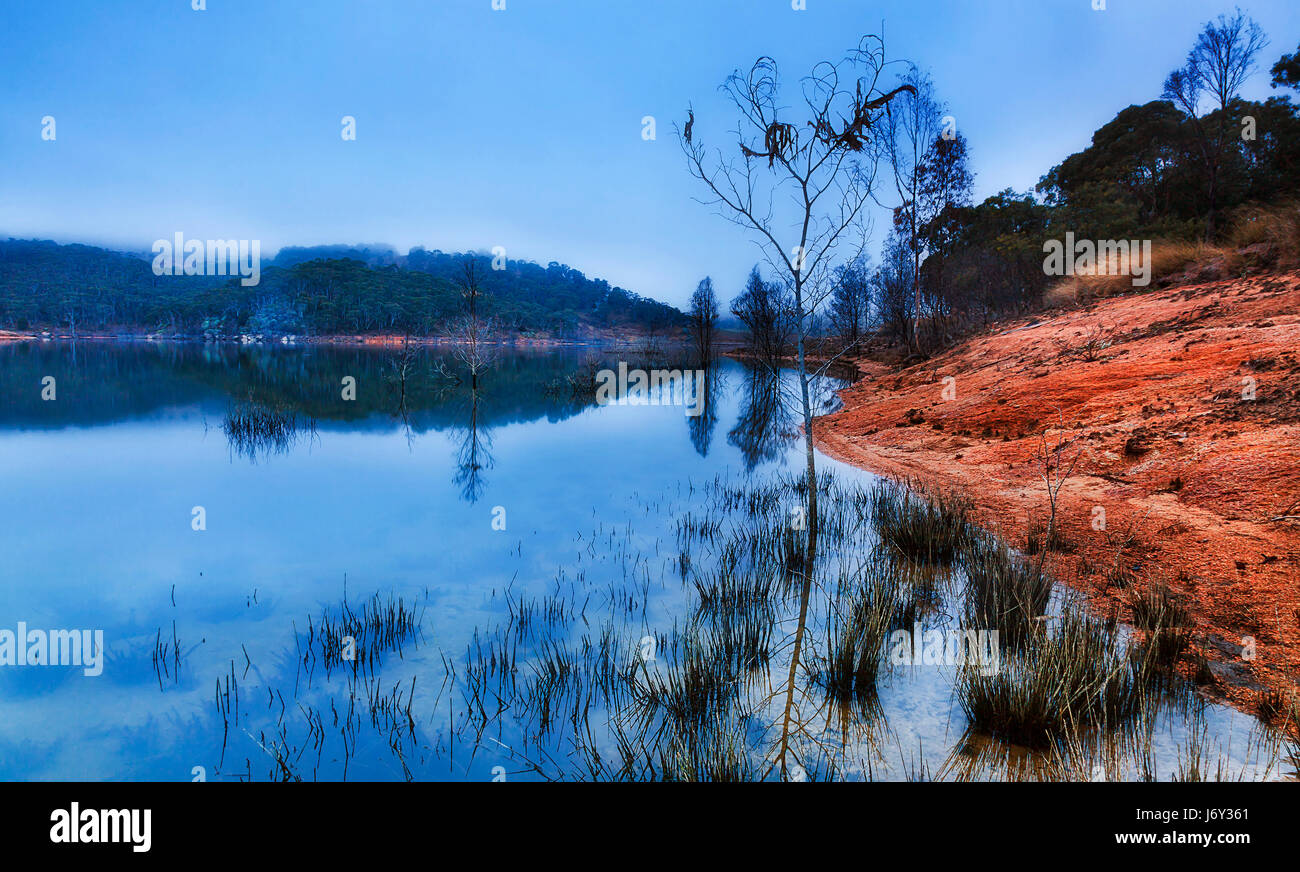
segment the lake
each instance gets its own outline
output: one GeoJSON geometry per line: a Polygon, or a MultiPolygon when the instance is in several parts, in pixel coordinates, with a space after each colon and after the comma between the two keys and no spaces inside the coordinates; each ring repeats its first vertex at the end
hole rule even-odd
{"type": "MultiPolygon", "coordinates": [[[[761,612],[748,612],[736,650],[756,651],[716,694],[730,718],[684,740],[645,708],[665,705],[705,626],[735,630],[721,591],[737,564],[763,566],[782,545],[779,531],[738,557],[726,538],[748,521],[797,516],[802,454],[789,374],[776,377],[724,360],[701,383],[701,405],[599,405],[575,385],[591,358],[613,367],[633,356],[582,349],[527,352],[503,349],[472,389],[451,351],[92,342],[0,345],[0,470],[6,485],[0,524],[4,561],[0,630],[102,630],[102,669],[32,664],[0,667],[0,778],[109,780],[424,779],[495,780],[630,777],[725,771],[779,778],[770,767],[797,599],[773,580],[761,612]]],[[[1280,772],[1253,718],[1220,706],[1171,700],[1135,731],[1061,751],[1030,751],[968,731],[952,665],[883,665],[870,704],[826,707],[810,691],[826,668],[813,653],[799,666],[799,696],[808,714],[785,777],[871,779],[1173,776],[1193,755],[1237,778],[1275,777],[1280,772]]],[[[842,535],[828,537],[828,559],[845,576],[858,571],[875,535],[850,496],[876,484],[870,474],[819,456],[842,535]]],[[[927,579],[931,625],[952,626],[961,596],[960,572],[927,579]]],[[[817,587],[808,651],[836,634],[817,587]]],[[[833,409],[838,381],[817,384],[817,408],[833,409]]]]}

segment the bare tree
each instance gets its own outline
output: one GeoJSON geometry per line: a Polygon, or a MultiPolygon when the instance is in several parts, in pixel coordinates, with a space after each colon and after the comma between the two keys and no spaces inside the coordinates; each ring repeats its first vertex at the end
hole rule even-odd
{"type": "Polygon", "coordinates": [[[819,523],[812,406],[806,345],[817,308],[831,294],[835,266],[862,253],[867,237],[866,212],[875,185],[876,155],[872,147],[873,129],[890,100],[915,88],[905,83],[886,94],[877,86],[886,62],[882,38],[868,35],[840,62],[821,61],[801,82],[795,110],[783,106],[778,66],[772,58],[760,57],[746,75],[736,70],[722,86],[741,114],[735,134],[739,155],[728,157],[719,149],[709,150],[694,132],[694,110],[677,134],[691,173],[704,184],[710,195],[707,200],[722,216],[751,232],[769,264],[792,294],[796,344],[796,366],[803,417],[806,466],[807,515],[799,616],[793,642],[779,745],[774,764],[787,779],[791,729],[799,729],[798,720],[792,713],[797,671],[806,624],[819,523]]]}
{"type": "Polygon", "coordinates": [[[866,211],[875,183],[876,160],[871,147],[872,131],[891,99],[916,89],[905,83],[885,94],[877,86],[886,62],[882,38],[868,35],[840,62],[821,61],[801,83],[801,100],[797,115],[781,106],[778,66],[771,57],[759,57],[748,73],[734,72],[722,86],[741,114],[736,132],[740,157],[728,158],[720,149],[711,151],[693,134],[694,112],[678,135],[692,174],[703,182],[712,197],[707,201],[724,217],[754,233],[767,262],[793,292],[797,366],[803,415],[809,501],[810,547],[815,543],[817,518],[814,450],[806,343],[812,319],[833,288],[833,272],[838,259],[851,260],[865,248],[866,211]],[[842,258],[842,246],[852,250],[842,258]]]}
{"type": "Polygon", "coordinates": [[[408,333],[403,338],[400,350],[387,361],[392,373],[392,377],[399,389],[399,412],[404,415],[407,407],[407,391],[408,381],[414,373],[420,356],[418,346],[413,343],[411,337],[408,333]]]}
{"type": "Polygon", "coordinates": [[[1184,66],[1170,73],[1164,84],[1164,98],[1173,102],[1190,117],[1206,174],[1208,205],[1205,239],[1211,240],[1215,231],[1219,179],[1229,138],[1228,107],[1237,97],[1241,87],[1255,69],[1257,56],[1269,43],[1263,32],[1253,20],[1237,9],[1231,18],[1220,15],[1216,21],[1207,22],[1186,59],[1184,66]],[[1211,111],[1218,110],[1213,131],[1207,130],[1200,116],[1200,104],[1206,95],[1211,99],[1211,111]]]}
{"type": "Polygon", "coordinates": [[[456,279],[466,303],[466,313],[452,323],[452,335],[458,341],[453,354],[470,374],[471,390],[477,390],[480,373],[491,365],[494,356],[490,345],[494,332],[493,323],[482,314],[484,293],[481,288],[478,262],[473,256],[467,255],[463,263],[462,275],[456,279]]]}

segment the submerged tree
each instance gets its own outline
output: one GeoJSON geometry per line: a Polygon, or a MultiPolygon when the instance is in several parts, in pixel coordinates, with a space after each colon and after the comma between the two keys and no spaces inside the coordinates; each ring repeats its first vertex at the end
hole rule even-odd
{"type": "Polygon", "coordinates": [[[840,62],[821,61],[801,83],[794,109],[783,102],[778,66],[772,58],[760,57],[747,73],[734,72],[722,86],[739,112],[737,155],[728,156],[719,149],[708,149],[696,133],[693,109],[678,134],[690,171],[709,191],[708,204],[753,235],[768,264],[791,294],[798,381],[805,443],[806,543],[802,574],[800,611],[793,646],[781,738],[775,763],[784,778],[789,776],[788,756],[795,678],[805,628],[819,525],[817,484],[807,343],[818,308],[833,291],[835,268],[861,254],[867,242],[867,211],[876,181],[874,130],[886,106],[901,93],[916,91],[906,82],[886,93],[877,86],[886,64],[883,39],[868,35],[840,62]]]}
{"type": "Polygon", "coordinates": [[[456,483],[462,486],[462,496],[471,503],[477,501],[484,486],[482,471],[491,466],[490,437],[479,424],[480,406],[483,394],[481,376],[494,361],[495,355],[492,343],[496,326],[483,312],[485,302],[477,262],[471,255],[464,260],[462,274],[456,281],[466,302],[465,313],[456,323],[454,335],[458,342],[453,354],[469,374],[469,412],[457,458],[456,483]]]}
{"type": "Polygon", "coordinates": [[[454,322],[452,334],[458,343],[453,354],[469,373],[472,390],[476,390],[481,373],[491,365],[494,356],[491,344],[495,331],[495,325],[484,313],[486,295],[482,290],[478,264],[473,256],[467,256],[463,262],[463,269],[456,282],[465,301],[465,313],[454,322]]]}
{"type": "Polygon", "coordinates": [[[414,445],[414,435],[408,403],[408,382],[411,381],[420,363],[420,352],[418,346],[412,342],[412,338],[409,334],[404,337],[399,351],[388,359],[389,376],[398,389],[398,397],[396,415],[402,423],[409,449],[414,445]]]}

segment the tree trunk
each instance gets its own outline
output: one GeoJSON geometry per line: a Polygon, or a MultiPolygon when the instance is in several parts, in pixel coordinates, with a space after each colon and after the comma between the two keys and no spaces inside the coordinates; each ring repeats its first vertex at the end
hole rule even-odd
{"type": "Polygon", "coordinates": [[[800,608],[787,679],[782,727],[778,756],[782,778],[789,778],[789,752],[790,726],[793,716],[795,685],[806,627],[817,541],[818,521],[818,499],[812,424],[812,412],[806,364],[805,327],[801,288],[796,284],[795,294],[796,310],[799,318],[797,332],[797,359],[804,421],[808,511],[806,527],[806,547],[800,570],[801,581],[800,608]]]}
{"type": "MultiPolygon", "coordinates": [[[[804,422],[804,434],[806,461],[806,473],[808,490],[807,551],[809,561],[815,557],[818,525],[818,501],[813,433],[812,424],[813,420],[806,361],[805,328],[801,289],[796,288],[796,304],[799,314],[797,357],[802,407],[804,422]]],[[[805,577],[811,566],[805,567],[805,577]]]]}

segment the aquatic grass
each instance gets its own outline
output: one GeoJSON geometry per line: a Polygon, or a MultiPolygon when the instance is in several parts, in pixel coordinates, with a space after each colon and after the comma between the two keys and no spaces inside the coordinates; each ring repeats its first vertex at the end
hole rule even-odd
{"type": "MultiPolygon", "coordinates": [[[[678,523],[649,550],[633,524],[599,524],[591,537],[580,536],[584,569],[543,591],[514,594],[514,582],[490,595],[504,597],[497,620],[478,628],[461,656],[441,655],[451,693],[434,703],[435,721],[421,723],[412,676],[382,682],[372,667],[346,673],[343,707],[302,705],[307,741],[291,740],[282,723],[259,739],[275,777],[312,776],[310,761],[332,719],[344,744],[343,765],[355,752],[358,731],[392,753],[391,771],[412,779],[434,760],[472,761],[503,754],[531,775],[549,780],[682,781],[904,777],[1045,779],[1090,777],[1096,764],[1110,777],[1154,772],[1153,751],[1141,747],[1153,713],[1188,704],[1169,670],[1157,669],[1157,647],[1124,643],[1116,621],[1090,618],[1071,600],[1060,615],[1048,611],[1054,588],[1033,562],[970,526],[952,564],[912,557],[874,535],[872,490],[819,475],[822,516],[802,653],[791,668],[799,590],[807,539],[791,511],[807,488],[798,476],[754,482],[714,481],[679,488],[680,501],[643,501],[647,512],[672,512],[678,523]],[[934,747],[920,744],[897,755],[909,764],[886,763],[879,739],[889,734],[878,692],[891,630],[932,622],[999,631],[1001,672],[977,666],[941,673],[971,723],[961,747],[937,773],[922,763],[934,747]],[[650,599],[660,587],[675,601],[664,614],[650,599]]],[[[308,620],[310,662],[365,614],[383,614],[367,604],[330,609],[328,620],[308,620]]],[[[218,685],[218,704],[237,714],[239,707],[218,685]]],[[[233,672],[226,693],[239,695],[233,672]]]]}
{"type": "Polygon", "coordinates": [[[1288,701],[1286,696],[1282,691],[1270,688],[1260,691],[1256,701],[1255,709],[1261,720],[1267,723],[1271,723],[1281,714],[1286,711],[1288,701]]]}
{"type": "Polygon", "coordinates": [[[163,690],[163,680],[164,676],[171,679],[174,684],[179,682],[180,674],[183,663],[183,657],[174,619],[172,626],[171,640],[166,642],[161,635],[161,626],[157,631],[156,638],[151,657],[153,668],[158,681],[160,690],[163,690]]]}
{"type": "Polygon", "coordinates": [[[1285,746],[1285,754],[1296,772],[1297,777],[1300,777],[1300,696],[1293,694],[1290,700],[1285,719],[1280,728],[1279,733],[1280,740],[1285,746]]]}
{"type": "Polygon", "coordinates": [[[587,736],[578,743],[587,779],[598,781],[746,783],[761,780],[762,776],[754,756],[749,713],[728,707],[711,711],[708,718],[701,722],[684,722],[671,719],[655,722],[642,711],[626,710],[611,716],[609,726],[617,756],[601,752],[587,736]]]}
{"type": "Polygon", "coordinates": [[[259,455],[283,454],[289,451],[303,434],[314,435],[316,431],[316,420],[308,418],[305,422],[300,422],[296,412],[270,408],[249,402],[228,409],[223,420],[222,429],[233,451],[255,463],[259,455]]]}
{"type": "Polygon", "coordinates": [[[678,729],[684,731],[707,724],[715,711],[725,710],[738,692],[743,676],[741,663],[719,651],[703,635],[693,634],[684,638],[678,656],[660,659],[661,665],[652,670],[644,664],[636,682],[637,700],[645,712],[661,714],[678,729]]]}
{"type": "Polygon", "coordinates": [[[965,625],[975,628],[998,631],[1000,643],[1011,649],[1019,648],[1040,630],[1054,587],[1051,577],[1038,565],[1019,556],[1003,543],[990,537],[983,536],[970,541],[963,550],[962,565],[968,581],[964,616],[965,625]]]}
{"type": "MultiPolygon", "coordinates": [[[[458,678],[464,697],[466,722],[484,728],[513,704],[521,695],[517,680],[519,671],[518,660],[517,635],[508,633],[485,635],[476,627],[458,678]]],[[[458,676],[456,664],[444,661],[454,681],[458,676]]]]}
{"type": "Polygon", "coordinates": [[[1061,553],[1069,553],[1072,549],[1072,545],[1065,537],[1058,524],[1053,523],[1049,532],[1047,523],[1036,517],[1031,517],[1027,525],[1025,554],[1034,556],[1046,551],[1061,553]]]}
{"type": "Polygon", "coordinates": [[[727,614],[755,609],[767,609],[771,607],[773,597],[777,595],[777,579],[770,574],[759,571],[740,571],[736,562],[724,560],[713,572],[693,573],[691,579],[699,600],[699,610],[703,612],[719,612],[727,614]]]}
{"type": "Polygon", "coordinates": [[[876,528],[883,542],[898,553],[914,561],[945,565],[952,565],[976,530],[971,520],[972,504],[968,498],[951,491],[929,495],[917,492],[909,485],[881,479],[870,491],[868,500],[876,528]]]}
{"type": "Polygon", "coordinates": [[[521,639],[529,637],[535,632],[551,632],[568,626],[575,620],[577,608],[574,602],[557,594],[553,594],[540,598],[516,600],[507,593],[506,600],[510,620],[521,639]]]}
{"type": "Polygon", "coordinates": [[[1192,655],[1193,671],[1193,681],[1200,686],[1206,686],[1216,683],[1216,677],[1211,667],[1210,662],[1204,651],[1198,648],[1194,650],[1192,655]]]}
{"type": "Polygon", "coordinates": [[[1152,585],[1135,590],[1129,598],[1129,603],[1132,610],[1134,625],[1143,630],[1150,632],[1169,627],[1187,628],[1191,625],[1190,613],[1166,585],[1152,585]]]}
{"type": "Polygon", "coordinates": [[[418,639],[424,610],[391,593],[385,600],[376,592],[355,611],[345,598],[337,609],[324,608],[317,623],[309,615],[305,644],[300,649],[300,661],[310,672],[318,658],[328,675],[336,668],[343,666],[355,673],[363,669],[372,671],[381,664],[383,654],[390,651],[400,652],[405,641],[418,639]]]}
{"type": "Polygon", "coordinates": [[[671,732],[658,753],[660,781],[669,782],[745,783],[758,780],[760,775],[750,748],[751,744],[744,718],[723,716],[710,721],[708,731],[671,732]]]}
{"type": "Polygon", "coordinates": [[[820,679],[827,694],[834,699],[841,701],[874,697],[883,654],[899,605],[898,584],[877,564],[865,567],[858,578],[840,576],[836,594],[831,603],[827,620],[825,653],[820,657],[820,679]]]}
{"type": "Polygon", "coordinates": [[[1158,780],[1154,745],[1155,717],[1152,709],[1143,709],[1121,730],[1087,728],[1071,731],[1056,741],[1048,751],[1046,779],[1056,781],[1131,781],[1152,782],[1158,780]]]}
{"type": "Polygon", "coordinates": [[[1113,728],[1143,711],[1146,699],[1138,665],[1118,643],[1115,626],[1086,615],[1078,606],[1068,604],[1051,629],[1029,636],[1024,647],[1002,660],[1001,669],[989,676],[976,667],[964,666],[957,681],[959,700],[973,726],[1001,739],[1033,748],[1044,748],[1082,726],[1113,728]]]}
{"type": "Polygon", "coordinates": [[[1154,669],[1148,674],[1154,679],[1156,670],[1172,671],[1191,642],[1191,614],[1166,585],[1153,585],[1136,589],[1130,594],[1129,599],[1135,626],[1146,632],[1145,655],[1154,669]]]}
{"type": "Polygon", "coordinates": [[[913,563],[909,561],[892,559],[892,554],[886,554],[888,566],[898,585],[898,594],[890,630],[911,630],[913,626],[928,616],[934,616],[940,620],[946,619],[945,602],[950,592],[950,584],[959,577],[952,569],[913,563]]]}
{"type": "Polygon", "coordinates": [[[1186,741],[1178,743],[1176,752],[1177,767],[1172,776],[1172,780],[1178,782],[1220,782],[1231,780],[1225,768],[1225,761],[1221,755],[1216,755],[1216,759],[1212,760],[1207,724],[1203,705],[1197,708],[1190,721],[1186,741]]]}
{"type": "Polygon", "coordinates": [[[694,638],[720,662],[725,665],[726,671],[737,680],[747,682],[767,668],[772,656],[772,636],[777,623],[772,608],[760,608],[719,613],[700,613],[691,629],[694,638]]]}

